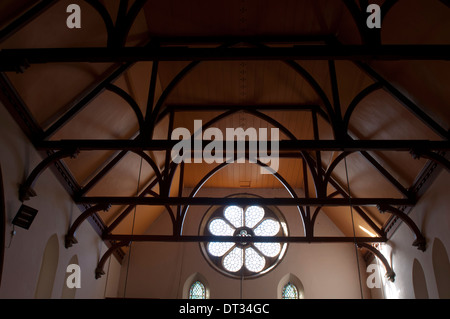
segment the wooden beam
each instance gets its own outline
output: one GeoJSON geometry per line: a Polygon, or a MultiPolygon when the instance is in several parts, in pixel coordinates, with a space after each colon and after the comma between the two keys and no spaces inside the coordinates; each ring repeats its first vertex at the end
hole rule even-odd
{"type": "Polygon", "coordinates": [[[414,199],[384,198],[352,198],[350,203],[349,199],[343,198],[227,198],[205,197],[150,197],[102,196],[94,196],[90,197],[83,197],[74,199],[77,203],[92,204],[98,204],[105,203],[113,205],[136,205],[159,206],[195,205],[200,206],[223,205],[237,205],[241,206],[254,205],[271,206],[269,205],[284,206],[376,206],[380,205],[401,206],[412,206],[416,203],[414,199]]]}
{"type": "Polygon", "coordinates": [[[326,45],[299,45],[288,47],[231,48],[227,47],[213,48],[163,47],[129,47],[112,49],[108,48],[46,48],[24,49],[5,49],[0,52],[0,71],[16,71],[22,67],[33,64],[85,62],[98,63],[108,63],[148,61],[220,61],[259,60],[278,60],[282,61],[291,60],[344,60],[359,61],[382,60],[386,61],[407,60],[439,60],[448,61],[450,57],[450,45],[383,45],[375,46],[353,45],[341,45],[330,44],[326,45]]]}
{"type": "MultiPolygon", "coordinates": [[[[446,151],[450,150],[450,141],[410,140],[282,140],[278,142],[280,152],[285,151],[346,151],[350,152],[361,151],[405,151],[409,152],[413,149],[417,151],[425,150],[446,151]]],[[[36,143],[37,150],[59,150],[71,148],[75,148],[81,151],[104,150],[121,150],[136,151],[146,150],[161,151],[171,149],[181,141],[177,140],[166,140],[162,139],[154,140],[104,140],[100,139],[92,140],[75,140],[43,141],[36,143]]],[[[227,143],[234,145],[234,150],[237,150],[239,146],[236,141],[223,141],[223,150],[226,150],[227,143]]],[[[212,142],[208,140],[202,140],[202,149],[212,142]]],[[[249,144],[246,140],[244,149],[249,150],[249,144]]],[[[192,150],[194,145],[190,145],[192,150]]],[[[194,144],[193,140],[190,141],[194,144]]]]}
{"type": "Polygon", "coordinates": [[[247,242],[251,243],[262,242],[297,243],[354,243],[355,241],[358,243],[372,243],[385,242],[387,238],[377,237],[313,237],[311,238],[300,236],[273,237],[265,236],[241,237],[237,236],[193,236],[185,235],[181,236],[163,235],[110,235],[112,234],[103,236],[105,240],[125,242],[135,242],[139,241],[156,242],[247,242]]]}

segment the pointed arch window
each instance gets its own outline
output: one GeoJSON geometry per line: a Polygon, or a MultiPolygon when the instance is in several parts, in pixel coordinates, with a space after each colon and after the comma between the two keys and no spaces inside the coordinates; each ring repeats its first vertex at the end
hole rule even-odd
{"type": "Polygon", "coordinates": [[[189,299],[206,299],[206,292],[205,285],[201,282],[197,280],[191,286],[189,292],[189,299]]]}
{"type": "Polygon", "coordinates": [[[299,299],[299,293],[297,287],[293,284],[289,282],[283,287],[282,294],[282,299],[299,299]]]}

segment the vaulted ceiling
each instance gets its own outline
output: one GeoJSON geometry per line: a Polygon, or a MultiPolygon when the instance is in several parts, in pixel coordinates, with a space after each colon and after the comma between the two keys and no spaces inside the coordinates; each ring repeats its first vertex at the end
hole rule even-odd
{"type": "MultiPolygon", "coordinates": [[[[448,147],[450,120],[450,64],[447,59],[437,58],[430,51],[440,44],[446,54],[450,43],[450,11],[448,0],[358,1],[295,0],[149,1],[29,1],[3,0],[0,5],[0,36],[3,58],[11,57],[7,51],[30,58],[20,62],[9,60],[2,64],[2,100],[37,148],[46,157],[61,149],[48,142],[72,140],[91,141],[136,140],[148,133],[148,123],[154,120],[153,140],[167,140],[176,127],[184,127],[193,132],[194,120],[201,120],[224,131],[228,128],[262,128],[283,127],[279,139],[300,141],[337,140],[353,148],[352,141],[405,141],[405,150],[385,144],[365,144],[344,158],[340,147],[308,148],[303,156],[291,150],[281,157],[278,173],[303,198],[325,197],[398,199],[413,202],[424,173],[433,163],[426,158],[415,159],[410,153],[408,141],[420,140],[424,149],[438,155],[448,147]],[[372,48],[381,58],[367,54],[360,59],[351,49],[345,58],[321,58],[263,57],[238,58],[221,55],[222,51],[205,51],[204,59],[182,59],[170,58],[163,53],[216,48],[244,49],[292,49],[296,54],[318,46],[330,47],[330,56],[342,46],[372,48]],[[86,56],[100,48],[106,48],[131,57],[129,52],[120,49],[137,47],[162,54],[156,58],[100,58],[93,62],[86,56]],[[368,29],[365,25],[367,3],[381,4],[382,29],[368,29]],[[317,192],[310,163],[319,163],[318,176],[332,168],[326,195],[317,192]],[[415,58],[388,58],[380,48],[386,45],[409,45],[415,58]],[[70,29],[66,26],[67,8],[73,2],[81,7],[81,29],[70,29]],[[26,49],[82,48],[68,55],[26,49]],[[433,149],[427,141],[444,142],[433,149]],[[158,51],[161,47],[174,51],[158,51]],[[345,126],[337,129],[336,122],[345,126]]],[[[142,148],[137,151],[101,146],[81,149],[75,159],[65,156],[56,162],[64,184],[75,200],[85,197],[155,197],[165,194],[154,180],[172,177],[169,197],[186,196],[219,164],[186,163],[182,169],[166,161],[166,151],[142,148]]],[[[168,208],[164,205],[138,205],[133,229],[129,205],[114,202],[109,209],[96,211],[94,215],[103,235],[126,234],[145,234],[150,225],[168,208]]],[[[244,163],[227,165],[207,180],[203,188],[285,188],[275,176],[261,174],[257,164],[244,163]]],[[[380,213],[375,204],[356,207],[355,222],[381,237],[392,215],[380,213]]],[[[324,205],[323,210],[347,236],[354,236],[348,207],[324,205]]],[[[360,228],[356,227],[356,236],[368,236],[360,228]]],[[[82,210],[93,204],[78,201],[82,210]]]]}

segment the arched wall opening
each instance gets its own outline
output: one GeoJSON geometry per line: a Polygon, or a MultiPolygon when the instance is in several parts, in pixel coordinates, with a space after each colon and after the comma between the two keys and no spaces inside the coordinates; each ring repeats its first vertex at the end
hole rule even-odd
{"type": "Polygon", "coordinates": [[[189,297],[190,288],[195,281],[200,281],[204,286],[205,287],[206,299],[210,299],[210,286],[207,279],[200,273],[196,272],[189,276],[186,280],[182,288],[182,299],[188,299],[189,297]]]}
{"type": "Polygon", "coordinates": [[[300,279],[296,276],[291,273],[289,273],[282,277],[277,287],[277,299],[282,299],[282,295],[283,289],[288,283],[294,284],[298,291],[298,295],[299,299],[304,299],[305,297],[305,293],[303,285],[300,279]]]}
{"type": "Polygon", "coordinates": [[[450,266],[449,257],[446,249],[443,243],[439,238],[435,238],[432,249],[432,259],[435,278],[439,296],[440,299],[450,299],[450,266]]]}

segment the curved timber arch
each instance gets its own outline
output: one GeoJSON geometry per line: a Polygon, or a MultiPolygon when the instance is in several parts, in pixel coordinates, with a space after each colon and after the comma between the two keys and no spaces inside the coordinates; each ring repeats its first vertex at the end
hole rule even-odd
{"type": "Polygon", "coordinates": [[[133,97],[132,97],[124,90],[117,86],[113,84],[106,85],[106,89],[116,94],[124,100],[132,109],[136,116],[138,123],[141,136],[144,132],[144,118],[141,110],[139,106],[133,97]]]}
{"type": "MultiPolygon", "coordinates": [[[[332,127],[335,134],[337,137],[336,130],[339,126],[335,121],[336,116],[331,103],[325,92],[320,85],[311,74],[298,64],[297,62],[288,60],[283,61],[289,66],[305,80],[316,93],[321,100],[325,107],[326,111],[320,108],[319,107],[319,112],[332,123],[332,127]]],[[[166,87],[155,105],[154,110],[152,113],[153,121],[155,122],[161,119],[162,116],[167,114],[167,109],[161,109],[164,103],[173,90],[185,77],[189,73],[202,61],[194,61],[190,63],[179,72],[166,87]]],[[[262,48],[267,48],[266,45],[259,43],[245,43],[247,44],[262,48]]],[[[228,48],[238,43],[225,43],[217,48],[228,48]]]]}
{"type": "MultiPolygon", "coordinates": [[[[327,118],[332,125],[333,133],[334,131],[335,136],[339,136],[336,131],[339,126],[336,122],[336,115],[331,103],[325,92],[315,78],[299,64],[295,61],[291,60],[285,60],[281,62],[283,62],[293,69],[297,73],[306,81],[315,92],[321,100],[324,106],[326,111],[320,109],[321,113],[327,118]]],[[[263,44],[259,43],[252,43],[257,47],[263,48],[267,48],[267,46],[263,44]]]]}
{"type": "Polygon", "coordinates": [[[339,163],[348,156],[354,153],[355,152],[349,151],[345,151],[338,155],[329,166],[324,176],[324,185],[322,185],[326,188],[322,191],[326,192],[327,187],[326,187],[330,181],[331,175],[334,170],[339,163]]]}
{"type": "MultiPolygon", "coordinates": [[[[204,176],[198,184],[194,188],[190,193],[189,198],[195,197],[199,190],[203,187],[205,183],[219,171],[229,164],[234,164],[240,158],[232,160],[233,162],[230,161],[222,163],[217,166],[204,176]]],[[[255,164],[268,170],[285,188],[291,196],[293,198],[298,198],[298,197],[294,190],[281,175],[271,169],[267,165],[263,163],[258,160],[256,163],[250,163],[255,164]]],[[[299,211],[303,222],[304,230],[307,237],[309,234],[310,226],[310,222],[307,218],[303,210],[299,206],[299,211]]],[[[180,235],[182,235],[183,227],[189,207],[187,204],[182,211],[180,226],[180,235]]]]}
{"type": "Polygon", "coordinates": [[[154,170],[159,187],[161,187],[162,176],[159,170],[159,168],[156,164],[151,158],[151,157],[147,155],[144,151],[138,150],[132,150],[132,152],[136,154],[146,161],[152,168],[154,170]]]}
{"type": "Polygon", "coordinates": [[[43,172],[45,170],[49,167],[54,163],[64,158],[68,157],[75,158],[79,153],[79,149],[68,149],[66,150],[62,150],[54,153],[50,155],[39,163],[25,181],[19,187],[19,201],[23,202],[30,199],[32,197],[36,196],[36,192],[33,189],[35,183],[38,178],[43,172]]]}
{"type": "Polygon", "coordinates": [[[367,97],[372,93],[378,90],[382,89],[382,85],[378,82],[377,82],[370,85],[357,94],[351,102],[348,107],[345,113],[343,121],[344,121],[343,128],[346,133],[348,133],[350,119],[355,109],[360,103],[363,99],[367,97]]]}
{"type": "Polygon", "coordinates": [[[112,19],[108,11],[105,7],[100,1],[96,0],[83,0],[87,3],[100,15],[105,25],[107,40],[107,45],[109,46],[112,41],[114,34],[114,24],[112,19]]]}
{"type": "MultiPolygon", "coordinates": [[[[280,123],[271,117],[255,110],[242,109],[245,112],[261,119],[278,128],[289,138],[293,140],[298,140],[293,133],[280,123]]],[[[321,192],[322,187],[324,183],[318,176],[313,159],[305,152],[299,152],[305,161],[313,177],[315,186],[317,192],[321,192]]],[[[225,162],[217,166],[201,179],[188,197],[194,197],[204,184],[216,173],[228,164],[230,164],[225,162]]],[[[237,112],[241,109],[235,109],[223,113],[208,122],[202,126],[202,131],[209,127],[213,124],[237,112]]],[[[299,211],[304,225],[305,234],[312,236],[311,224],[303,207],[298,206],[299,211]]],[[[284,178],[277,173],[272,175],[274,175],[283,185],[286,188],[293,198],[298,198],[293,188],[288,184],[284,178]]],[[[182,231],[185,218],[189,206],[185,206],[181,213],[181,221],[174,225],[174,229],[178,229],[179,234],[182,235],[182,231]]],[[[260,166],[265,166],[265,164],[259,162],[260,166]]],[[[194,132],[191,137],[192,137],[199,132],[194,132]]]]}
{"type": "MultiPolygon", "coordinates": [[[[158,167],[154,161],[143,151],[135,150],[131,151],[138,155],[142,158],[151,166],[154,171],[156,175],[156,180],[159,187],[161,193],[161,191],[162,183],[163,179],[158,167]]],[[[173,211],[170,207],[169,205],[165,205],[165,206],[173,224],[175,224],[176,219],[173,211]]]]}
{"type": "MultiPolygon", "coordinates": [[[[322,206],[317,206],[315,210],[311,219],[311,226],[312,232],[314,229],[314,225],[318,215],[322,209],[324,207],[322,206]]],[[[336,191],[326,197],[331,198],[333,198],[341,194],[337,191],[336,191]]]]}
{"type": "MultiPolygon", "coordinates": [[[[259,118],[280,129],[286,136],[292,140],[298,140],[292,132],[279,122],[267,115],[257,111],[253,110],[246,110],[244,111],[255,116],[259,118]]],[[[320,192],[321,186],[321,181],[315,168],[314,162],[313,161],[307,152],[303,151],[299,151],[300,154],[305,162],[306,162],[314,181],[314,185],[316,189],[316,193],[320,192]]]]}

